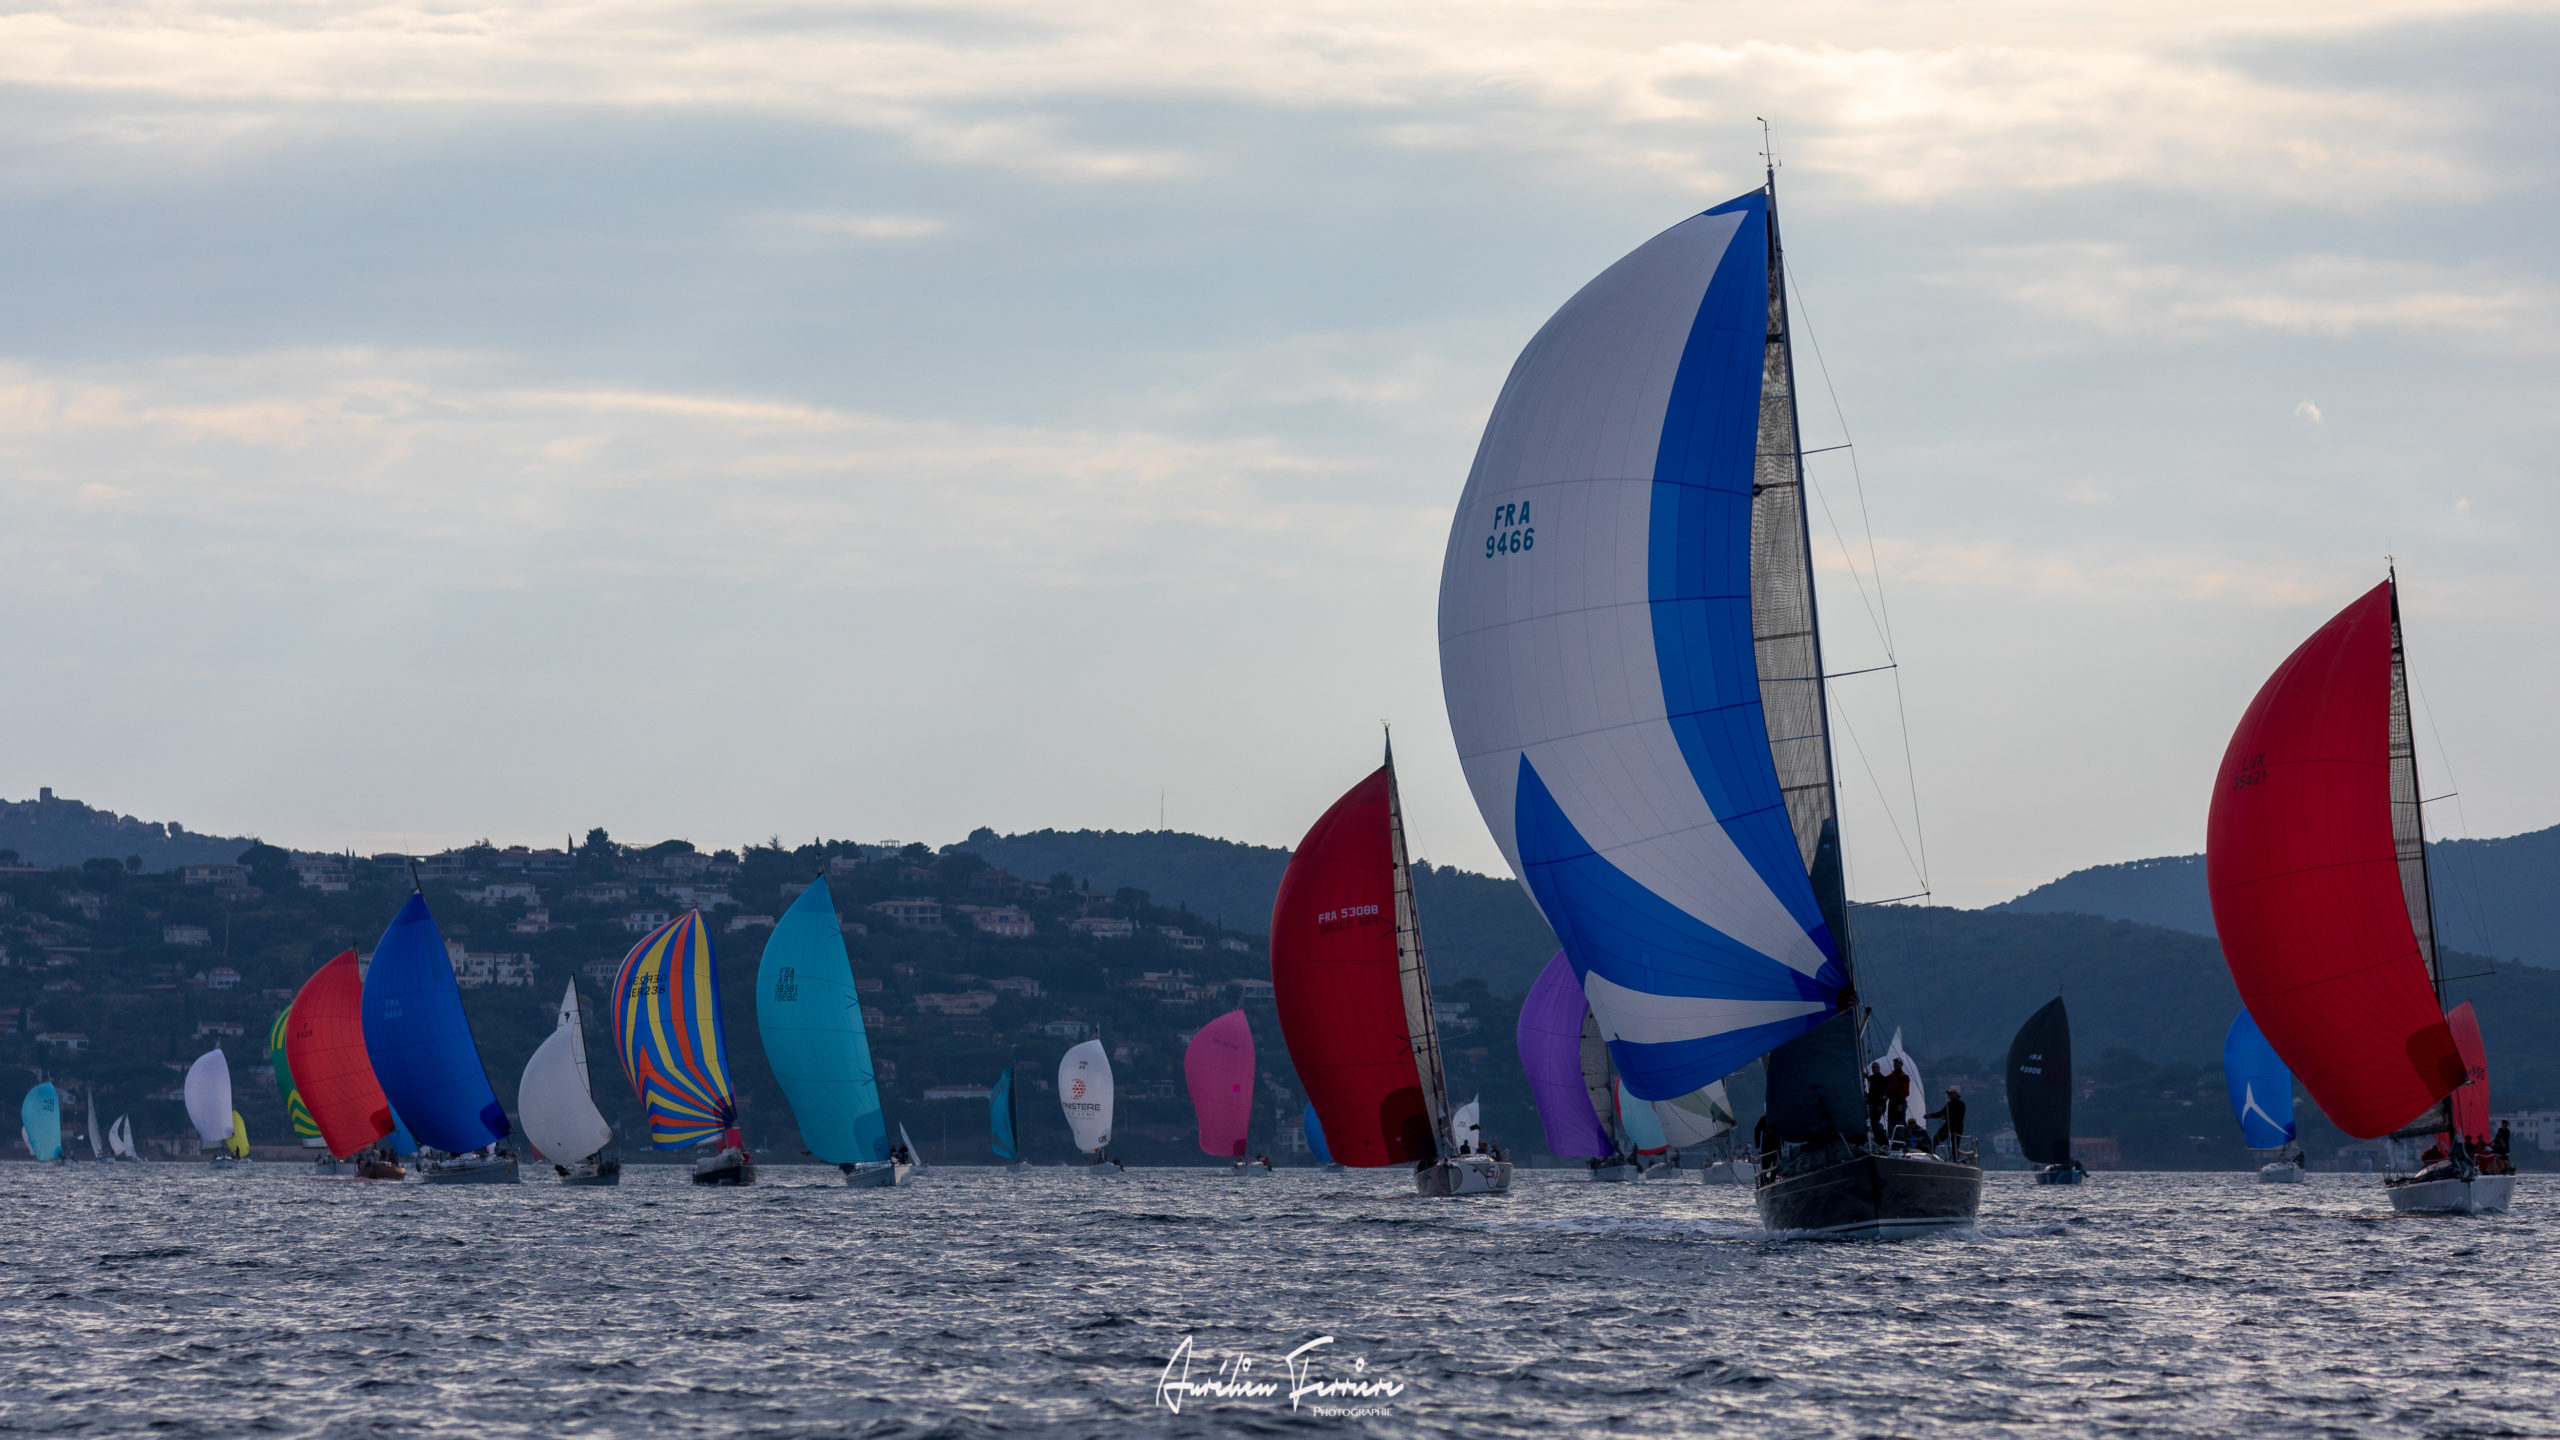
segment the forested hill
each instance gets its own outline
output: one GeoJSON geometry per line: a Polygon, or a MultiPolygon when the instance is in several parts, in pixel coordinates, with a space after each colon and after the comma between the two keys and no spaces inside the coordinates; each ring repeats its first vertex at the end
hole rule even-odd
{"type": "Polygon", "coordinates": [[[98,809],[74,799],[56,798],[48,788],[37,799],[15,802],[0,800],[0,850],[15,856],[0,862],[46,867],[79,865],[91,859],[137,860],[141,871],[158,872],[193,864],[228,863],[255,841],[247,838],[197,834],[176,823],[153,822],[98,809]]]}
{"type": "MultiPolygon", "coordinates": [[[[2560,825],[2538,831],[2495,839],[2439,841],[2428,846],[2439,933],[2445,946],[2472,953],[2521,960],[2534,965],[2560,966],[2560,825]]],[[[2032,913],[2077,913],[2153,924],[2209,936],[2215,934],[2201,854],[2134,861],[2078,870],[1990,909],[2032,913]]]]}
{"type": "MultiPolygon", "coordinates": [[[[1146,891],[1158,905],[1181,906],[1246,934],[1267,934],[1273,903],[1291,852],[1179,832],[1043,831],[1004,836],[982,827],[956,845],[1023,879],[1044,881],[1061,872],[1106,893],[1125,887],[1146,891]]],[[[1419,863],[1414,867],[1416,896],[1434,978],[1443,985],[1478,978],[1497,994],[1522,995],[1556,948],[1552,933],[1524,891],[1513,880],[1419,863]]]]}

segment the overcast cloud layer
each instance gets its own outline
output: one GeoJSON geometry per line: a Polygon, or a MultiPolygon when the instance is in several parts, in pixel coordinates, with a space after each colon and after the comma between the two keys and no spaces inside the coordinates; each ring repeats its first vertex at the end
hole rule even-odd
{"type": "Polygon", "coordinates": [[[1874,561],[1903,669],[1840,683],[1855,893],[1877,899],[1921,888],[1897,679],[1937,895],[1981,904],[2083,864],[2199,848],[2210,777],[2239,709],[2286,650],[2399,559],[2416,677],[2438,827],[2492,835],[2560,821],[2551,635],[2560,281],[2553,268],[2553,10],[2454,4],[2152,5],[2109,16],[2023,5],[810,6],[670,3],[547,6],[71,3],[0,15],[0,601],[10,616],[0,795],[46,786],[117,809],[314,848],[541,840],[600,823],[629,838],[952,837],[982,825],[1174,827],[1286,845],[1369,764],[1392,718],[1420,847],[1434,859],[1499,869],[1450,751],[1433,647],[1437,560],[1485,413],[1518,346],[1581,282],[1657,230],[1759,182],[1759,115],[1777,122],[1786,231],[1801,293],[1808,444],[1858,443],[1813,462],[1840,537],[1820,536],[1833,669],[1883,664],[1874,561]]]}

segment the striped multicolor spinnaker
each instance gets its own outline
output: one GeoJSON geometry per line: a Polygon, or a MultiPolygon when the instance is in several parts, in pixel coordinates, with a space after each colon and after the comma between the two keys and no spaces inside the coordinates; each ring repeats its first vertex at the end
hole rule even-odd
{"type": "Polygon", "coordinates": [[[735,1118],[726,1067],[716,967],[708,931],[698,911],[693,910],[650,933],[627,955],[616,977],[612,995],[613,1035],[618,1056],[646,1111],[653,1147],[664,1150],[683,1149],[717,1137],[735,1118]]]}

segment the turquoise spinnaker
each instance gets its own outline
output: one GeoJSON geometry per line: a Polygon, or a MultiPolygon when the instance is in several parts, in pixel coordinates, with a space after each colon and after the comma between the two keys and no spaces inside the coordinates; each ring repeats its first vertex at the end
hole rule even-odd
{"type": "Polygon", "coordinates": [[[361,1012],[365,1049],[388,1103],[421,1143],[446,1153],[463,1154],[506,1139],[512,1129],[488,1079],[461,1002],[448,951],[421,895],[414,892],[385,932],[364,975],[361,1012]]]}
{"type": "Polygon", "coordinates": [[[1335,1163],[1327,1145],[1319,1118],[1313,1104],[1309,1103],[1304,1111],[1303,1126],[1306,1140],[1318,1163],[1328,1165],[1335,1163]]]}
{"type": "Polygon", "coordinates": [[[823,879],[812,882],[781,917],[764,949],[757,976],[757,1020],[767,1058],[792,1107],[807,1151],[831,1164],[885,1161],[890,1153],[872,1056],[840,923],[823,879]]]}
{"type": "Polygon", "coordinates": [[[1012,1110],[1013,1069],[1009,1064],[998,1078],[990,1094],[990,1120],[993,1151],[997,1159],[1010,1162],[1021,1158],[1012,1110]]]}
{"type": "Polygon", "coordinates": [[[30,1089],[22,1103],[22,1126],[34,1159],[42,1161],[61,1160],[63,1156],[59,1095],[51,1082],[43,1082],[30,1089]]]}

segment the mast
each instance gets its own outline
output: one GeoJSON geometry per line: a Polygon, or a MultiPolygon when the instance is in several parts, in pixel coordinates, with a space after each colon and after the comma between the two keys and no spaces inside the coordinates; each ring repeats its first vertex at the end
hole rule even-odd
{"type": "Polygon", "coordinates": [[[1388,817],[1399,975],[1412,1050],[1439,1156],[1455,1154],[1432,996],[1411,879],[1390,737],[1385,758],[1388,788],[1388,817]]]}
{"type": "Polygon", "coordinates": [[[2391,816],[2395,855],[2412,926],[2440,1010],[2445,998],[2438,951],[2424,828],[2423,803],[2416,762],[2413,716],[2410,711],[2395,565],[2389,569],[2390,603],[2391,687],[2389,706],[2389,775],[2391,816]]]}

